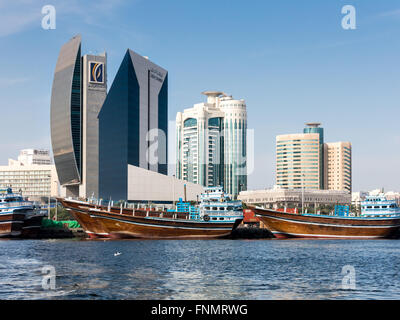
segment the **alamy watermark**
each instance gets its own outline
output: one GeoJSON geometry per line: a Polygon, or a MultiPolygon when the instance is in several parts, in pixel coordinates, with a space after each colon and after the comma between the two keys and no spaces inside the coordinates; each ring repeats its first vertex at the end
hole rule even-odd
{"type": "Polygon", "coordinates": [[[346,30],[354,30],[357,28],[356,23],[356,10],[354,6],[350,5],[345,5],[344,7],[343,5],[341,12],[346,15],[342,18],[341,24],[343,29],[346,30]]]}
{"type": "Polygon", "coordinates": [[[44,14],[44,17],[42,18],[41,25],[44,30],[55,29],[56,29],[56,10],[54,6],[52,5],[46,5],[42,7],[41,13],[44,14]]]}
{"type": "Polygon", "coordinates": [[[342,267],[342,272],[341,272],[343,276],[342,281],[342,289],[345,290],[355,290],[356,288],[356,271],[354,266],[350,265],[346,265],[342,267]]]}
{"type": "Polygon", "coordinates": [[[45,290],[55,290],[56,288],[56,272],[55,267],[50,265],[47,265],[42,268],[42,275],[43,273],[42,280],[42,289],[45,290]]]}

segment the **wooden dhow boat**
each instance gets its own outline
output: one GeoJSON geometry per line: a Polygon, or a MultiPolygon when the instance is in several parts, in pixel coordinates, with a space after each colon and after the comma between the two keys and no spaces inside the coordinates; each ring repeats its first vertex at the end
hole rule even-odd
{"type": "Polygon", "coordinates": [[[389,238],[395,238],[399,237],[400,223],[400,215],[384,215],[372,217],[356,217],[349,214],[321,215],[323,214],[299,214],[251,206],[248,206],[273,234],[276,238],[315,238],[348,239],[366,239],[389,238]]]}
{"type": "Polygon", "coordinates": [[[59,199],[62,205],[73,214],[90,238],[146,238],[150,239],[211,238],[217,238],[227,236],[240,224],[243,219],[242,205],[240,201],[231,201],[221,188],[206,188],[205,192],[201,197],[201,203],[199,207],[195,207],[181,200],[177,203],[176,210],[157,210],[153,208],[130,208],[122,202],[119,206],[103,205],[89,201],[82,201],[70,199],[59,199]]]}

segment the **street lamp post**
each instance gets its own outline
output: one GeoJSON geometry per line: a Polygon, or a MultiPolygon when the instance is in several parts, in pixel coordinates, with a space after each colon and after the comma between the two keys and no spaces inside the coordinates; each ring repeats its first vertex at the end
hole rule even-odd
{"type": "Polygon", "coordinates": [[[172,200],[173,198],[172,205],[172,210],[174,205],[175,199],[175,175],[173,175],[173,195],[172,200]]]}
{"type": "MultiPolygon", "coordinates": [[[[58,204],[57,199],[56,197],[55,208],[55,220],[58,221],[58,204]]],[[[54,180],[53,181],[55,184],[56,182],[57,190],[57,195],[55,196],[58,196],[58,181],[54,180]]],[[[51,187],[50,185],[50,189],[51,191],[51,187]]]]}
{"type": "Polygon", "coordinates": [[[50,191],[48,197],[48,219],[50,219],[50,210],[51,194],[51,175],[46,176],[49,178],[50,182],[50,191]]]}
{"type": "MultiPolygon", "coordinates": [[[[239,190],[238,195],[240,195],[241,190],[242,192],[242,187],[245,185],[241,183],[239,183],[239,188],[238,192],[239,190]]],[[[236,198],[237,200],[237,195],[236,198]]]]}
{"type": "Polygon", "coordinates": [[[51,198],[50,200],[50,195],[49,193],[48,202],[48,219],[50,219],[50,204],[51,198]]]}
{"type": "Polygon", "coordinates": [[[56,197],[55,208],[55,220],[58,221],[58,219],[57,212],[58,214],[57,210],[58,212],[57,208],[58,210],[57,206],[58,207],[57,199],[56,197]]]}
{"type": "Polygon", "coordinates": [[[304,214],[304,176],[306,175],[302,174],[302,214],[304,214]]]}

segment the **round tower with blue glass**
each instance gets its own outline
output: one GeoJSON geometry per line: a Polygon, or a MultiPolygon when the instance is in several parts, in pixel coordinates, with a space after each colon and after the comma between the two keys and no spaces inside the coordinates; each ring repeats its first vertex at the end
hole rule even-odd
{"type": "Polygon", "coordinates": [[[324,130],[321,126],[320,128],[321,123],[314,122],[310,123],[305,123],[306,127],[303,129],[303,133],[307,134],[308,133],[315,133],[319,134],[319,139],[320,159],[320,189],[324,189],[324,152],[323,148],[324,142],[324,130]]]}

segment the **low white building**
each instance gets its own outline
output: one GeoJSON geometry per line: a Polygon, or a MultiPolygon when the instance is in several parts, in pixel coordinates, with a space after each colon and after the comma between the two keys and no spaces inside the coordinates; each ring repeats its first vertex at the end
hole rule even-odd
{"type": "Polygon", "coordinates": [[[58,188],[58,179],[55,166],[51,164],[50,156],[48,151],[44,150],[25,149],[21,151],[18,160],[9,159],[9,162],[7,166],[0,166],[0,188],[12,187],[13,191],[18,192],[22,192],[23,196],[27,197],[31,200],[39,201],[44,197],[55,197],[59,195],[58,188]],[[37,164],[39,163],[48,163],[46,164],[37,164]]]}
{"type": "Polygon", "coordinates": [[[352,205],[356,206],[360,206],[362,201],[364,201],[367,195],[368,197],[369,193],[364,191],[360,191],[358,192],[352,192],[352,205]]]}
{"type": "MultiPolygon", "coordinates": [[[[18,158],[19,162],[24,164],[25,165],[51,165],[51,159],[49,150],[37,149],[24,149],[20,151],[18,158]]],[[[9,159],[9,161],[14,161],[11,159],[9,159]]]]}
{"type": "Polygon", "coordinates": [[[301,207],[304,200],[304,207],[324,205],[347,205],[351,203],[351,195],[346,191],[334,190],[290,189],[285,189],[275,186],[274,188],[270,189],[246,191],[242,191],[239,195],[238,199],[248,204],[255,204],[267,207],[281,207],[294,206],[301,207]]]}
{"type": "Polygon", "coordinates": [[[385,195],[388,200],[395,200],[400,207],[400,192],[389,191],[391,192],[386,192],[385,195]]]}
{"type": "Polygon", "coordinates": [[[181,198],[187,201],[196,201],[200,198],[200,194],[204,192],[204,187],[198,184],[191,183],[183,180],[178,179],[172,176],[163,175],[156,172],[144,169],[136,166],[128,165],[128,200],[134,202],[140,202],[144,201],[155,202],[160,202],[164,203],[173,201],[177,201],[181,198]]]}

